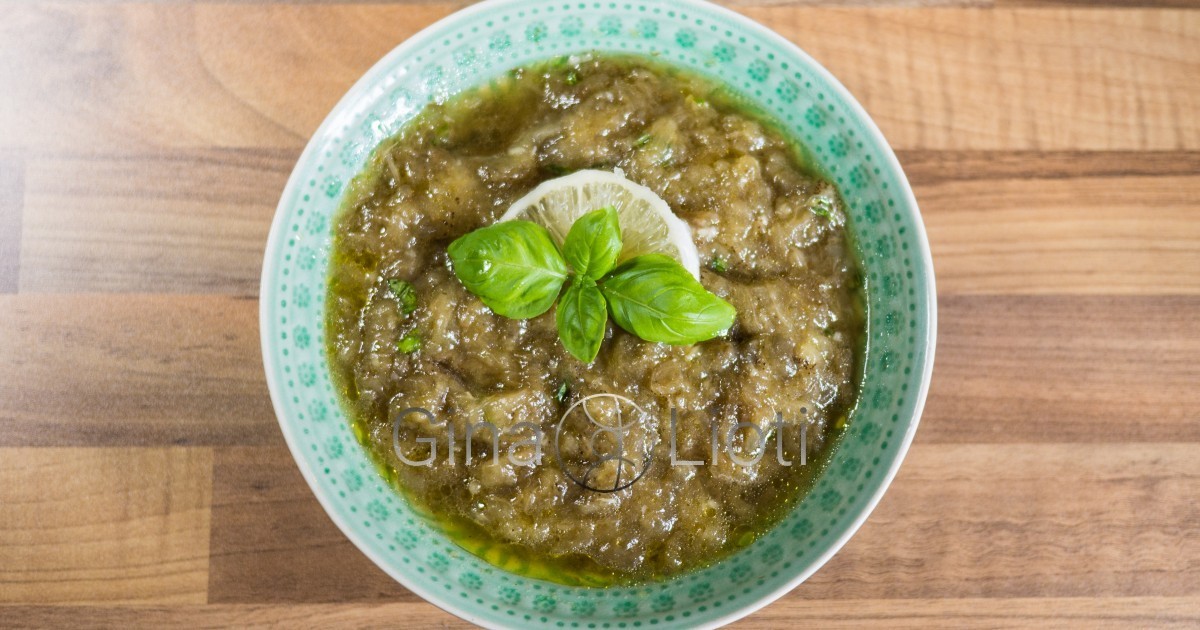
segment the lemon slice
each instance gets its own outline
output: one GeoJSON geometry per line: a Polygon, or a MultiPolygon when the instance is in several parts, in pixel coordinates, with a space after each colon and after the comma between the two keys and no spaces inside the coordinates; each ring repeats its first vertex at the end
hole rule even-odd
{"type": "Polygon", "coordinates": [[[560,247],[574,221],[588,212],[610,205],[616,209],[619,218],[623,247],[618,263],[642,254],[659,253],[672,257],[683,265],[694,277],[699,278],[699,258],[690,227],[673,213],[665,201],[648,188],[626,179],[620,169],[615,171],[583,170],[544,182],[513,204],[499,221],[520,219],[545,226],[560,247]]]}

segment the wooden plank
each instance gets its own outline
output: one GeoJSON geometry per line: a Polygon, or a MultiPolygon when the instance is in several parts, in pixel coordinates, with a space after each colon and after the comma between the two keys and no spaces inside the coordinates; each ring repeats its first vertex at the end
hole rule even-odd
{"type": "MultiPolygon", "coordinates": [[[[180,296],[80,296],[16,295],[0,297],[0,403],[0,445],[255,445],[275,442],[278,433],[262,373],[254,301],[220,297],[180,296]]],[[[1199,368],[1192,359],[1200,354],[1200,297],[942,296],[935,376],[920,432],[931,443],[1092,442],[1200,441],[1199,368]]]]}
{"type": "MultiPolygon", "coordinates": [[[[1200,175],[1185,176],[1083,176],[1066,179],[1037,179],[1020,176],[1006,176],[945,180],[914,186],[930,240],[939,294],[1200,294],[1200,191],[1200,175]]],[[[927,176],[921,167],[912,169],[918,182],[927,176]]]]}
{"type": "Polygon", "coordinates": [[[826,66],[864,105],[895,149],[1193,149],[1200,146],[1200,121],[1192,114],[1200,105],[1200,86],[1186,78],[1200,73],[1200,15],[1190,11],[1053,9],[867,10],[746,9],[742,12],[767,24],[797,44],[826,66]]]}
{"type": "Polygon", "coordinates": [[[261,367],[256,301],[236,298],[191,296],[100,296],[0,295],[0,446],[76,446],[254,444],[278,434],[261,367]]]}
{"type": "MultiPolygon", "coordinates": [[[[986,598],[890,600],[818,600],[787,597],[730,626],[741,630],[788,628],[798,623],[820,628],[872,628],[925,630],[931,627],[974,629],[1074,626],[1092,628],[1194,628],[1199,621],[1200,598],[986,598]]],[[[0,607],[8,625],[17,629],[67,625],[77,628],[237,627],[241,628],[312,627],[394,628],[401,620],[406,627],[469,628],[476,627],[426,603],[269,605],[239,604],[161,607],[70,607],[10,606],[0,607]]]]}
{"type": "Polygon", "coordinates": [[[743,7],[771,8],[802,7],[869,8],[878,8],[901,7],[909,9],[931,7],[972,7],[976,8],[991,7],[996,4],[996,0],[721,0],[718,4],[739,10],[743,7]]]}
{"type": "Polygon", "coordinates": [[[926,630],[932,627],[946,627],[963,629],[978,628],[1082,627],[1095,629],[1158,628],[1194,628],[1200,618],[1198,598],[1055,598],[1051,597],[888,600],[809,600],[792,595],[730,627],[744,630],[786,627],[855,628],[869,627],[893,630],[926,630]]]}
{"type": "Polygon", "coordinates": [[[255,5],[243,4],[226,7],[168,3],[132,5],[108,4],[11,6],[0,28],[0,60],[0,84],[12,88],[0,106],[0,142],[36,148],[105,151],[117,147],[300,147],[350,85],[387,51],[423,27],[452,11],[451,5],[409,5],[392,7],[255,5]],[[277,24],[270,37],[263,37],[262,24],[277,24]],[[256,78],[240,71],[255,66],[256,78]]]}
{"type": "MultiPolygon", "coordinates": [[[[0,55],[15,61],[0,64],[0,84],[13,87],[0,106],[0,144],[31,149],[90,150],[154,146],[299,148],[340,96],[376,60],[415,31],[452,11],[451,5],[360,6],[356,5],[233,5],[215,4],[16,6],[0,28],[0,55]],[[269,39],[261,36],[261,23],[280,24],[269,39]]],[[[866,106],[895,147],[905,149],[1200,149],[1200,85],[1192,79],[1200,73],[1200,15],[1193,11],[1078,9],[837,9],[790,6],[734,7],[799,44],[830,69],[866,106]]]]}
{"type": "MultiPolygon", "coordinates": [[[[900,155],[923,211],[933,249],[939,290],[943,295],[973,293],[1200,294],[1200,188],[1200,152],[949,152],[909,151],[900,155]]],[[[273,209],[297,154],[289,150],[268,151],[176,149],[86,156],[39,156],[29,160],[21,276],[22,291],[131,292],[199,292],[257,295],[262,250],[273,209]]]]}
{"type": "Polygon", "coordinates": [[[197,606],[148,606],[126,607],[104,606],[0,606],[5,626],[14,630],[68,626],[75,630],[119,628],[125,629],[198,628],[354,628],[363,630],[403,628],[440,629],[473,629],[477,627],[425,602],[415,602],[367,604],[217,604],[197,606]]]}
{"type": "Polygon", "coordinates": [[[0,529],[0,603],[33,603],[196,604],[206,602],[212,459],[209,449],[168,448],[150,449],[124,448],[120,449],[0,449],[0,529]]]}
{"type": "Polygon", "coordinates": [[[1075,444],[931,445],[919,436],[892,487],[859,533],[795,595],[816,598],[1058,597],[1193,596],[1200,594],[1200,568],[1192,560],[1200,550],[1200,508],[1193,499],[1200,490],[1200,465],[1194,444],[1075,444]]]}
{"type": "Polygon", "coordinates": [[[115,4],[81,4],[77,5],[10,7],[0,27],[0,38],[10,63],[0,63],[0,83],[10,90],[0,106],[0,135],[33,148],[64,147],[101,151],[130,144],[220,146],[293,144],[302,140],[225,89],[219,78],[208,73],[197,45],[192,9],[182,5],[144,5],[140,8],[115,4]]]}
{"type": "MultiPolygon", "coordinates": [[[[892,488],[859,533],[820,571],[792,595],[797,601],[878,598],[1200,596],[1200,567],[1191,561],[1200,553],[1200,507],[1192,500],[1200,490],[1200,464],[1193,444],[1054,444],[936,445],[920,435],[892,488]]],[[[211,602],[364,602],[401,596],[327,521],[288,458],[285,448],[218,449],[214,490],[211,602]]]]}
{"type": "Polygon", "coordinates": [[[1028,297],[958,297],[940,297],[938,343],[931,389],[919,434],[926,442],[1200,442],[1200,369],[1194,358],[1200,355],[1200,298],[1028,297]]]}
{"type": "Polygon", "coordinates": [[[995,0],[994,6],[1006,8],[1014,7],[1027,8],[1110,8],[1135,9],[1164,8],[1187,9],[1194,9],[1199,6],[1196,0],[995,0]]]}
{"type": "Polygon", "coordinates": [[[0,294],[16,292],[18,287],[23,208],[25,188],[24,160],[19,154],[7,151],[0,151],[0,294]]]}
{"type": "Polygon", "coordinates": [[[968,181],[1045,180],[1150,177],[1186,177],[1200,174],[1200,151],[1002,151],[903,150],[896,152],[910,183],[916,186],[929,186],[951,182],[968,181]]]}
{"type": "Polygon", "coordinates": [[[306,485],[281,436],[270,447],[222,448],[215,451],[209,601],[213,603],[335,602],[350,599],[358,601],[419,601],[418,597],[407,591],[359,552],[326,515],[306,485]]]}
{"type": "Polygon", "coordinates": [[[29,161],[26,182],[28,190],[21,257],[21,291],[26,292],[53,291],[93,292],[102,291],[175,293],[217,292],[256,296],[263,250],[276,204],[297,156],[293,151],[196,150],[170,153],[103,154],[75,157],[35,157],[29,161]]]}

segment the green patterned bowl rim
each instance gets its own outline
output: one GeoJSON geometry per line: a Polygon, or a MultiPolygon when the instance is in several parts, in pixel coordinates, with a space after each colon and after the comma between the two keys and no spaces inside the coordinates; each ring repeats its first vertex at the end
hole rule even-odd
{"type": "Polygon", "coordinates": [[[281,430],[302,474],[330,518],[363,553],[405,587],[434,604],[473,623],[490,627],[579,628],[716,627],[751,613],[790,591],[822,566],[860,527],[892,481],[914,436],[930,383],[936,334],[936,292],[928,243],[914,195],[892,150],[865,111],[833,76],[788,40],[733,11],[698,0],[488,0],[456,12],[406,40],[370,69],[341,99],[307,144],[282,194],[266,246],[260,295],[260,329],[266,378],[281,430]],[[344,187],[379,141],[393,133],[425,104],[535,60],[590,50],[648,55],[707,76],[730,87],[779,124],[839,188],[849,208],[849,223],[866,277],[868,337],[863,390],[837,451],[809,494],[778,525],[750,545],[713,566],[661,582],[604,589],[563,586],[506,572],[459,548],[420,518],[379,476],[354,437],[336,399],[324,357],[323,314],[332,217],[344,187]]]}

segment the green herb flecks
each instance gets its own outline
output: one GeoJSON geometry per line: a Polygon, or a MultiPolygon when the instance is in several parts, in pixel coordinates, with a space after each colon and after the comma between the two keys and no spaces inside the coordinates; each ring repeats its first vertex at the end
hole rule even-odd
{"type": "Polygon", "coordinates": [[[555,400],[559,403],[564,403],[567,399],[570,393],[570,388],[567,382],[563,380],[554,393],[555,400]]]}
{"type": "Polygon", "coordinates": [[[810,201],[809,208],[812,213],[820,217],[827,218],[831,216],[833,209],[833,204],[828,198],[821,196],[816,196],[810,201]]]}
{"type": "Polygon", "coordinates": [[[419,350],[422,344],[422,339],[417,331],[413,330],[404,335],[397,343],[397,350],[406,354],[411,354],[419,350]]]}
{"type": "Polygon", "coordinates": [[[390,292],[398,301],[402,314],[408,315],[415,311],[417,302],[417,298],[413,284],[398,278],[389,278],[387,282],[390,292]]]}
{"type": "Polygon", "coordinates": [[[653,139],[653,135],[647,133],[638,137],[635,141],[634,146],[638,148],[644,147],[650,143],[653,139]]]}
{"type": "Polygon", "coordinates": [[[725,273],[728,269],[727,261],[722,256],[714,256],[709,263],[709,269],[717,273],[725,273]]]}

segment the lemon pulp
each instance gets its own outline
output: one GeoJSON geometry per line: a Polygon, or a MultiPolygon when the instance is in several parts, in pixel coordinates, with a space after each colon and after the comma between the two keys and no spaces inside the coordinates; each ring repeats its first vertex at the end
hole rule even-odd
{"type": "Polygon", "coordinates": [[[619,219],[623,247],[618,263],[642,254],[659,253],[672,257],[683,265],[694,277],[699,278],[699,258],[690,226],[672,212],[666,202],[648,188],[626,178],[619,168],[615,172],[587,169],[544,182],[513,204],[499,221],[526,220],[545,226],[560,247],[574,221],[588,212],[610,205],[616,209],[619,219]]]}

